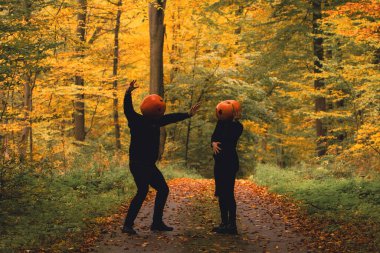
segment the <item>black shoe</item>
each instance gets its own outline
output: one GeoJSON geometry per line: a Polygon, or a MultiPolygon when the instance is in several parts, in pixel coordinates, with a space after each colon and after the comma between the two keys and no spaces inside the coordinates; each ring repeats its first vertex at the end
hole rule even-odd
{"type": "Polygon", "coordinates": [[[152,232],[153,231],[173,231],[173,227],[170,227],[165,224],[162,222],[160,223],[153,223],[150,228],[152,232]]]}
{"type": "Polygon", "coordinates": [[[237,227],[238,226],[234,225],[228,224],[230,225],[227,225],[226,229],[226,233],[229,234],[234,235],[238,235],[237,227]]]}
{"type": "Polygon", "coordinates": [[[212,232],[224,234],[227,232],[227,225],[223,223],[222,223],[218,226],[213,228],[212,231],[212,232]]]}
{"type": "Polygon", "coordinates": [[[122,229],[122,233],[127,233],[125,234],[134,235],[138,233],[133,229],[133,227],[128,226],[124,226],[122,229]]]}

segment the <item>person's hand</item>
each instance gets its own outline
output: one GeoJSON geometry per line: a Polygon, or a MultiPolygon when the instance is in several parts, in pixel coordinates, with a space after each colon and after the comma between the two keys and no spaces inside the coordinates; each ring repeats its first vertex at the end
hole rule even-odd
{"type": "Polygon", "coordinates": [[[200,103],[199,102],[197,103],[191,107],[188,113],[190,117],[194,116],[196,114],[200,107],[200,103]]]}
{"type": "Polygon", "coordinates": [[[214,154],[218,154],[221,150],[221,147],[220,149],[219,144],[222,144],[219,142],[212,142],[212,146],[214,154]]]}
{"type": "Polygon", "coordinates": [[[136,80],[132,80],[129,85],[128,90],[128,92],[132,92],[134,90],[138,88],[138,86],[136,86],[136,80]]]}

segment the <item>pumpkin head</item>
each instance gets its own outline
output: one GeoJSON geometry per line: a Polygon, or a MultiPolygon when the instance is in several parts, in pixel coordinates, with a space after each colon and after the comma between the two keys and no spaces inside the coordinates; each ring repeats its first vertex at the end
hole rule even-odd
{"type": "Polygon", "coordinates": [[[226,100],[226,102],[231,102],[234,108],[235,112],[235,118],[239,119],[240,117],[241,119],[242,113],[242,109],[241,105],[238,101],[234,100],[226,100]]]}
{"type": "Polygon", "coordinates": [[[159,118],[163,116],[165,112],[166,108],[166,105],[162,97],[158,95],[154,94],[146,96],[140,106],[140,109],[143,115],[150,118],[159,118]]]}
{"type": "Polygon", "coordinates": [[[232,103],[228,101],[221,101],[216,107],[216,115],[219,120],[232,120],[234,117],[234,108],[232,103]]]}

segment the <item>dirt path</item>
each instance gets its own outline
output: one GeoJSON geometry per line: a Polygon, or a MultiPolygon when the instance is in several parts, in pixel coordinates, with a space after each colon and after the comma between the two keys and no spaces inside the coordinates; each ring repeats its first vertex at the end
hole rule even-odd
{"type": "Polygon", "coordinates": [[[309,252],[306,246],[309,240],[305,238],[296,232],[299,225],[296,217],[283,212],[284,207],[269,198],[267,193],[248,181],[238,180],[236,186],[236,196],[238,211],[238,223],[239,235],[221,235],[210,232],[212,227],[220,223],[217,201],[213,196],[213,180],[176,179],[169,182],[170,194],[164,216],[165,222],[176,229],[172,232],[152,232],[148,229],[151,223],[154,200],[154,192],[151,193],[145,202],[137,218],[135,227],[138,232],[137,236],[129,236],[120,232],[124,214],[120,214],[118,219],[105,230],[96,245],[92,247],[91,251],[104,253],[131,252],[232,252],[309,252]]]}

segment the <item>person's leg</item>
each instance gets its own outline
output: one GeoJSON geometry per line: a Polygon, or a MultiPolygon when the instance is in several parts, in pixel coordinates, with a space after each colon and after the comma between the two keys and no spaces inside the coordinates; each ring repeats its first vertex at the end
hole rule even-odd
{"type": "Polygon", "coordinates": [[[125,229],[127,227],[132,227],[139,211],[145,199],[149,189],[149,182],[150,176],[146,169],[142,166],[139,166],[135,164],[130,164],[130,169],[134,178],[135,183],[137,187],[137,192],[131,202],[125,219],[124,225],[125,229]]]}
{"type": "Polygon", "coordinates": [[[236,202],[234,193],[235,181],[236,175],[235,173],[229,176],[229,182],[228,197],[227,195],[228,201],[228,205],[229,219],[229,223],[236,226],[236,202]]]}
{"type": "Polygon", "coordinates": [[[225,233],[226,231],[227,226],[228,222],[228,210],[226,194],[225,187],[225,181],[223,175],[219,174],[218,175],[215,179],[215,183],[217,191],[216,190],[216,195],[218,198],[220,212],[221,218],[221,222],[219,226],[213,228],[212,231],[214,232],[221,233],[225,233]]]}
{"type": "Polygon", "coordinates": [[[212,231],[212,232],[221,233],[225,233],[227,232],[228,218],[228,213],[227,204],[224,192],[222,191],[220,191],[220,193],[218,197],[219,207],[220,209],[221,221],[220,225],[213,228],[212,231]]]}
{"type": "Polygon", "coordinates": [[[228,187],[227,200],[227,206],[229,218],[228,221],[228,225],[229,233],[233,234],[237,234],[236,217],[236,202],[234,194],[234,190],[236,174],[233,174],[229,179],[228,187]]]}
{"type": "Polygon", "coordinates": [[[153,218],[153,223],[151,229],[154,230],[172,230],[172,228],[166,226],[163,222],[163,212],[167,199],[169,192],[169,188],[162,174],[156,166],[153,169],[151,179],[149,183],[157,192],[155,202],[153,218]]]}
{"type": "Polygon", "coordinates": [[[221,220],[221,225],[226,225],[228,222],[228,212],[226,200],[225,190],[224,186],[225,182],[225,177],[223,176],[222,169],[220,165],[218,166],[215,165],[214,169],[215,187],[215,196],[218,197],[218,201],[220,210],[221,220]]]}
{"type": "Polygon", "coordinates": [[[222,192],[219,197],[218,199],[219,201],[219,205],[221,217],[221,224],[226,225],[227,225],[228,221],[228,204],[226,196],[224,192],[222,192]]]}
{"type": "Polygon", "coordinates": [[[226,204],[228,212],[228,224],[235,226],[236,226],[236,201],[234,196],[234,192],[232,191],[231,191],[227,194],[226,199],[226,204]]]}

